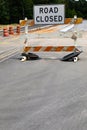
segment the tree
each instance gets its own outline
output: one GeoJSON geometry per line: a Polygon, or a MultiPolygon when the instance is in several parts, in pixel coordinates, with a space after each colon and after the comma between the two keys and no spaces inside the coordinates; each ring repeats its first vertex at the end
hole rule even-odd
{"type": "Polygon", "coordinates": [[[40,4],[46,4],[50,3],[49,0],[37,0],[39,1],[33,0],[33,2],[35,5],[40,4]]]}
{"type": "Polygon", "coordinates": [[[21,17],[22,19],[22,8],[20,0],[16,0],[14,1],[12,0],[8,0],[9,6],[9,14],[10,18],[9,22],[12,23],[18,23],[20,19],[21,17]]]}
{"type": "Polygon", "coordinates": [[[24,7],[25,17],[26,17],[30,19],[33,17],[33,1],[31,0],[24,0],[24,7]]]}
{"type": "Polygon", "coordinates": [[[0,0],[0,23],[2,24],[5,23],[3,24],[8,23],[9,23],[9,9],[7,0],[0,0]]]}
{"type": "Polygon", "coordinates": [[[33,19],[33,7],[34,5],[49,4],[65,4],[65,17],[74,17],[72,16],[76,14],[79,17],[87,18],[87,2],[84,0],[85,1],[81,2],[83,0],[81,0],[77,2],[76,2],[73,0],[37,0],[39,1],[35,0],[0,0],[0,24],[16,23],[20,23],[19,22],[20,19],[24,19],[26,17],[29,19],[33,19]]]}

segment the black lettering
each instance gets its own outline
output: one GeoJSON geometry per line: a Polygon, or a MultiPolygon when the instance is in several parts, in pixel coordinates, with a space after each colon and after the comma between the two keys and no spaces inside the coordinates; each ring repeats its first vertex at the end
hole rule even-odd
{"type": "Polygon", "coordinates": [[[58,8],[56,7],[54,7],[54,13],[58,13],[58,8]]]}
{"type": "Polygon", "coordinates": [[[49,11],[49,13],[53,13],[53,11],[52,6],[49,11]]]}
{"type": "Polygon", "coordinates": [[[40,16],[40,21],[43,22],[44,22],[43,18],[44,17],[40,16]]]}
{"type": "Polygon", "coordinates": [[[58,16],[55,15],[54,18],[54,22],[57,22],[58,20],[58,16]]]}
{"type": "Polygon", "coordinates": [[[57,15],[52,16],[54,15],[47,16],[46,14],[46,16],[42,17],[44,16],[38,16],[37,15],[36,20],[38,23],[43,22],[41,23],[47,22],[45,23],[49,22],[51,23],[54,22],[55,23],[60,22],[64,19],[63,18],[60,14],[59,16],[57,15]]]}
{"type": "Polygon", "coordinates": [[[53,22],[53,16],[50,16],[50,22],[53,22]]]}
{"type": "Polygon", "coordinates": [[[39,8],[39,12],[40,14],[43,13],[43,8],[39,8]]]}
{"type": "Polygon", "coordinates": [[[45,22],[48,22],[49,21],[49,17],[47,16],[45,16],[45,22]]]}
{"type": "Polygon", "coordinates": [[[44,8],[44,13],[48,13],[48,8],[46,8],[48,7],[44,8]]]}
{"type": "Polygon", "coordinates": [[[40,22],[39,16],[37,16],[36,19],[37,22],[40,22]]]}
{"type": "Polygon", "coordinates": [[[58,16],[58,20],[61,21],[63,20],[62,16],[58,16]]]}

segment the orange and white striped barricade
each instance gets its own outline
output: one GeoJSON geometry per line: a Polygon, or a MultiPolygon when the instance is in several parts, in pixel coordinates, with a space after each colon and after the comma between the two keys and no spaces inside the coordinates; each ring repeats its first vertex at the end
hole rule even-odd
{"type": "Polygon", "coordinates": [[[75,50],[75,46],[25,46],[23,49],[23,53],[34,52],[40,52],[44,51],[45,52],[54,52],[52,51],[56,52],[67,51],[69,52],[70,51],[74,51],[75,50]]]}
{"type": "Polygon", "coordinates": [[[48,52],[55,52],[53,51],[57,52],[61,52],[62,51],[73,52],[65,56],[60,60],[63,61],[72,61],[77,62],[78,58],[78,55],[83,52],[81,51],[74,46],[25,46],[23,50],[22,56],[23,56],[21,60],[21,61],[32,60],[30,59],[34,60],[39,58],[39,56],[33,53],[30,52],[43,52],[41,51],[48,52]]]}

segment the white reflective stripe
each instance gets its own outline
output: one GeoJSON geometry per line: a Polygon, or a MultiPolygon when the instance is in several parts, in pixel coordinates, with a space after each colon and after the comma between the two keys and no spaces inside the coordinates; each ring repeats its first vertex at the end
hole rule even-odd
{"type": "Polygon", "coordinates": [[[74,27],[74,24],[73,24],[71,25],[70,25],[60,30],[60,32],[66,32],[74,27]]]}
{"type": "Polygon", "coordinates": [[[47,47],[42,47],[40,50],[40,51],[44,51],[46,48],[47,47]]]}

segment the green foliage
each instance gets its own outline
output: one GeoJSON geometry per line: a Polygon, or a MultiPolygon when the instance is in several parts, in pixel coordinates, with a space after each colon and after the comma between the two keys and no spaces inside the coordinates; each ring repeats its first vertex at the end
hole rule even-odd
{"type": "Polygon", "coordinates": [[[33,11],[33,1],[31,0],[24,0],[24,5],[25,17],[30,18],[28,19],[32,19],[33,11]]]}
{"type": "Polygon", "coordinates": [[[49,4],[65,4],[65,17],[73,17],[75,15],[79,16],[77,17],[82,17],[86,19],[87,19],[87,2],[84,1],[82,4],[81,1],[81,0],[78,2],[74,2],[76,3],[71,2],[71,0],[0,0],[0,24],[18,23],[19,23],[20,18],[21,19],[24,19],[26,16],[28,19],[32,19],[33,17],[33,7],[34,5],[49,4]]]}
{"type": "Polygon", "coordinates": [[[76,16],[77,14],[76,12],[75,9],[68,9],[66,13],[66,17],[69,18],[67,17],[73,18],[75,14],[76,16]]]}
{"type": "Polygon", "coordinates": [[[0,21],[1,25],[3,23],[5,23],[3,24],[8,23],[9,19],[9,10],[8,5],[6,0],[0,0],[0,21]]]}

